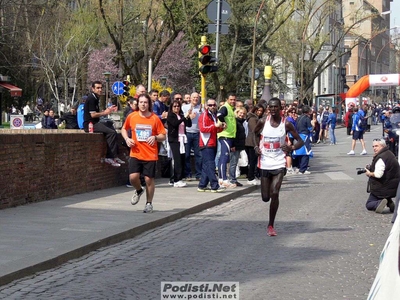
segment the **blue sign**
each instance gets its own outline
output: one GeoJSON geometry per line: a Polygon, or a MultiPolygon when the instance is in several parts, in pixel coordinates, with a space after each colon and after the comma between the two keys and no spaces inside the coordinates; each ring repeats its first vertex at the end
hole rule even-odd
{"type": "Polygon", "coordinates": [[[122,95],[124,92],[124,88],[123,90],[124,85],[123,82],[119,81],[116,81],[112,86],[112,92],[116,95],[122,95]]]}

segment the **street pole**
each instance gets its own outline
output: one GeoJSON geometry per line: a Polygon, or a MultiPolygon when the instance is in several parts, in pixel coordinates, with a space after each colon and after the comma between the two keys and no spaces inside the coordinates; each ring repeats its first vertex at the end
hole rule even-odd
{"type": "Polygon", "coordinates": [[[220,35],[221,19],[220,17],[221,13],[221,4],[222,0],[217,0],[217,11],[216,28],[216,48],[215,57],[218,64],[219,46],[220,35]]]}
{"type": "Polygon", "coordinates": [[[265,2],[265,0],[263,0],[259,8],[254,22],[253,35],[252,55],[252,62],[251,81],[251,94],[250,98],[253,99],[254,99],[254,89],[253,89],[255,78],[255,62],[256,42],[256,35],[257,25],[260,13],[262,9],[265,2]]]}
{"type": "Polygon", "coordinates": [[[111,73],[107,71],[102,74],[105,76],[106,82],[105,100],[105,104],[103,109],[107,107],[108,103],[109,94],[108,93],[109,85],[109,81],[111,74],[111,73]]]}
{"type": "MultiPolygon", "coordinates": [[[[206,92],[206,76],[202,73],[200,71],[201,81],[201,102],[203,108],[205,106],[206,92]]],[[[202,36],[201,38],[201,42],[199,48],[202,46],[207,44],[207,38],[206,36],[202,36]]],[[[201,63],[199,61],[199,67],[201,67],[201,63]]],[[[200,58],[200,53],[199,56],[200,58]]]]}
{"type": "Polygon", "coordinates": [[[337,97],[338,97],[339,81],[339,70],[340,66],[337,66],[335,69],[335,97],[333,105],[334,106],[336,107],[338,102],[337,97]]]}
{"type": "Polygon", "coordinates": [[[149,93],[151,91],[152,87],[152,60],[150,57],[148,65],[148,85],[147,92],[149,93]]]}
{"type": "Polygon", "coordinates": [[[257,80],[254,80],[253,91],[253,97],[252,99],[253,101],[254,106],[256,103],[257,93],[256,95],[257,87],[258,83],[257,80]]]}
{"type": "Polygon", "coordinates": [[[202,74],[201,77],[201,101],[202,107],[205,107],[206,91],[206,79],[205,75],[202,74]]]}
{"type": "Polygon", "coordinates": [[[3,128],[2,121],[3,116],[2,107],[2,91],[0,91],[0,128],[3,128]]]}

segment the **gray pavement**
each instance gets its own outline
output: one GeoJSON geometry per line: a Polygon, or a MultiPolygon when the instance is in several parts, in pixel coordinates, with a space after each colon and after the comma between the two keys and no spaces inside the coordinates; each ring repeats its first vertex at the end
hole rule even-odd
{"type": "MultiPolygon", "coordinates": [[[[197,182],[190,182],[188,187],[180,189],[170,187],[165,179],[160,179],[157,183],[154,205],[155,210],[153,214],[143,214],[144,199],[136,206],[129,205],[133,190],[124,186],[90,193],[72,196],[0,211],[1,228],[0,237],[1,241],[0,262],[0,286],[11,281],[39,271],[52,268],[74,258],[78,258],[98,248],[111,245],[167,223],[255,191],[258,187],[248,186],[232,189],[220,194],[200,193],[196,191],[197,182]]],[[[357,155],[361,150],[357,143],[356,155],[351,157],[346,155],[350,148],[351,139],[344,134],[344,129],[337,129],[338,145],[334,146],[324,145],[316,145],[314,149],[316,156],[311,161],[311,176],[297,175],[285,179],[282,191],[288,197],[295,195],[301,199],[308,198],[307,204],[300,208],[292,207],[295,213],[301,212],[306,220],[311,217],[310,213],[315,205],[322,208],[320,213],[312,216],[316,222],[325,219],[328,213],[343,207],[343,201],[334,202],[336,198],[344,197],[352,200],[349,204],[349,211],[335,216],[329,216],[335,220],[348,221],[357,228],[356,221],[366,217],[363,205],[367,194],[365,190],[366,180],[364,176],[354,176],[356,167],[362,167],[371,161],[371,154],[364,156],[357,155]],[[329,185],[338,193],[332,194],[332,190],[322,188],[329,185]],[[357,211],[356,216],[351,211],[357,211]],[[361,203],[357,197],[362,198],[361,203]]],[[[376,266],[378,262],[378,254],[383,245],[386,236],[390,230],[389,215],[373,226],[381,226],[380,239],[374,242],[376,249],[369,259],[376,257],[376,266]]],[[[379,137],[379,128],[375,126],[373,132],[366,134],[367,150],[372,151],[371,142],[373,138],[379,137]]],[[[288,226],[287,231],[291,230],[296,223],[292,220],[288,226]]],[[[285,244],[288,247],[297,241],[288,239],[285,244]]],[[[321,230],[322,242],[330,236],[323,236],[324,230],[321,230]]],[[[280,216],[278,211],[278,221],[280,216]]]]}
{"type": "Polygon", "coordinates": [[[0,210],[1,229],[0,236],[0,286],[19,278],[54,267],[71,259],[79,257],[99,248],[131,238],[143,232],[222,203],[241,196],[258,188],[254,186],[246,186],[229,189],[222,193],[197,192],[197,181],[188,181],[188,187],[182,188],[175,188],[168,185],[168,179],[157,179],[156,184],[156,190],[154,200],[154,212],[150,214],[142,213],[146,200],[145,193],[138,204],[133,206],[129,203],[134,189],[124,186],[61,198],[8,209],[0,210]]]}

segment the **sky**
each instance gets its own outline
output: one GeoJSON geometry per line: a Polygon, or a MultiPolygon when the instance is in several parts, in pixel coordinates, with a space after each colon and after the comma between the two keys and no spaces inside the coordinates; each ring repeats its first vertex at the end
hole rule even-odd
{"type": "Polygon", "coordinates": [[[391,28],[395,26],[400,26],[400,0],[393,0],[390,5],[391,15],[390,13],[391,23],[391,28]]]}

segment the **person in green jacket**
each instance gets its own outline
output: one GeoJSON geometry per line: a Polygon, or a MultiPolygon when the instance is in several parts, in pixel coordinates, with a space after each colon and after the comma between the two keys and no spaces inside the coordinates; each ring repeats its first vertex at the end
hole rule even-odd
{"type": "Polygon", "coordinates": [[[218,166],[219,184],[225,187],[236,187],[236,184],[229,182],[227,175],[227,165],[230,160],[230,155],[233,144],[236,134],[236,117],[234,113],[236,102],[236,96],[234,93],[230,93],[227,100],[223,106],[218,110],[217,117],[220,122],[225,122],[226,128],[222,132],[218,133],[218,140],[220,144],[221,148],[220,156],[218,166]]]}

